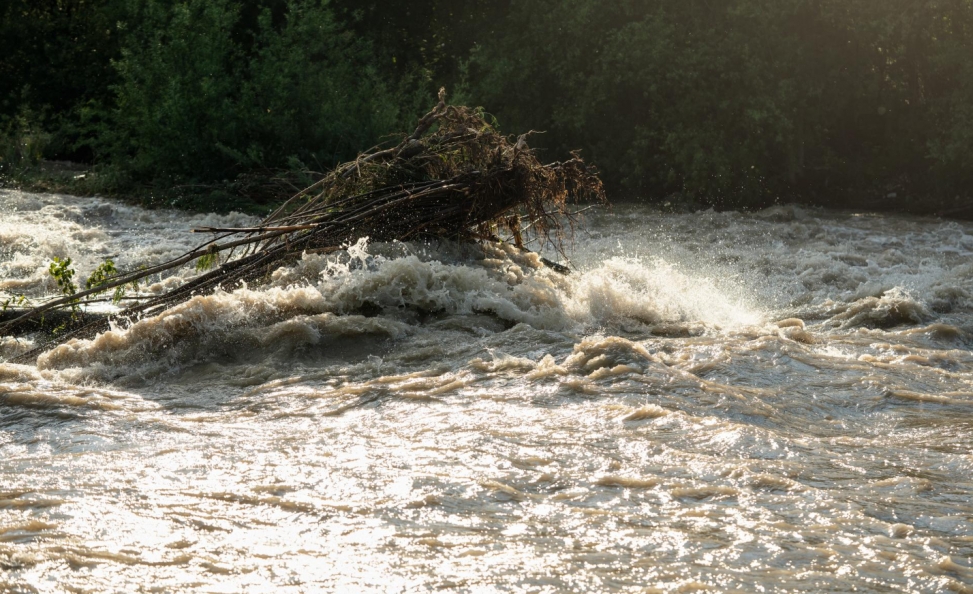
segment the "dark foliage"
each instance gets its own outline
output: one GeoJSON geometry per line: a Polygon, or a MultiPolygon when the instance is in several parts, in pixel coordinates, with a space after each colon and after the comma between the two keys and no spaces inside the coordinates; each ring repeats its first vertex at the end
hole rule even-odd
{"type": "Polygon", "coordinates": [[[778,200],[801,199],[835,205],[892,206],[927,211],[964,203],[973,169],[973,66],[973,4],[968,0],[909,1],[905,0],[731,0],[726,2],[557,0],[523,0],[511,11],[502,34],[474,50],[469,77],[472,94],[511,126],[549,129],[548,146],[559,152],[583,146],[614,187],[653,200],[674,194],[717,206],[763,205],[778,200]]]}
{"type": "Polygon", "coordinates": [[[599,167],[613,192],[646,200],[682,200],[731,208],[797,200],[830,205],[973,214],[969,199],[973,168],[973,0],[621,0],[422,0],[414,2],[330,0],[38,0],[11,0],[0,7],[0,79],[9,89],[0,99],[0,160],[30,160],[43,150],[48,157],[96,158],[115,174],[101,177],[167,185],[231,185],[236,176],[282,169],[322,171],[400,129],[440,84],[456,90],[459,101],[486,106],[507,129],[546,131],[537,140],[554,160],[578,148],[599,167]]]}
{"type": "Polygon", "coordinates": [[[402,82],[384,79],[374,67],[370,43],[344,29],[323,0],[289,0],[239,3],[231,0],[188,0],[177,3],[154,0],[128,0],[129,19],[116,68],[119,77],[113,105],[97,115],[103,124],[96,129],[95,142],[107,159],[137,177],[175,181],[228,179],[246,171],[265,168],[310,167],[325,170],[402,125],[401,107],[410,107],[409,90],[402,82]]]}

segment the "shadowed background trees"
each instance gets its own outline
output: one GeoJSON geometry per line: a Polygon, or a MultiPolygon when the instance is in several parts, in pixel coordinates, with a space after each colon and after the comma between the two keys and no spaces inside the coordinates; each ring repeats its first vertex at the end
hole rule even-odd
{"type": "Polygon", "coordinates": [[[825,205],[968,214],[973,164],[973,0],[515,0],[424,0],[409,2],[331,0],[11,0],[0,9],[0,168],[41,157],[92,161],[116,185],[217,183],[256,171],[328,167],[379,141],[386,134],[408,129],[442,84],[460,101],[485,106],[508,132],[544,130],[533,142],[553,161],[578,148],[600,168],[613,196],[654,201],[680,200],[719,207],[759,206],[793,200],[825,205]]]}

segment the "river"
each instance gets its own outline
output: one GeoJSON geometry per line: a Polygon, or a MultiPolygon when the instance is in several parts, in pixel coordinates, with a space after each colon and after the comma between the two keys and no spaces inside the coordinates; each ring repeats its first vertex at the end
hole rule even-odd
{"type": "MultiPolygon", "coordinates": [[[[973,592],[973,223],[779,206],[756,213],[664,214],[641,205],[589,212],[567,253],[575,272],[565,277],[542,265],[537,256],[499,247],[359,243],[335,255],[311,255],[275,273],[270,285],[199,296],[154,318],[117,321],[109,333],[50,349],[31,366],[0,362],[0,592],[893,592],[973,592]]],[[[122,269],[159,262],[196,245],[190,227],[250,225],[250,217],[148,211],[102,199],[0,191],[0,296],[36,298],[57,289],[46,269],[53,257],[70,257],[81,280],[108,256],[122,269]]],[[[0,360],[33,347],[29,337],[1,337],[0,360]]],[[[155,294],[196,273],[191,267],[140,288],[155,294]]]]}

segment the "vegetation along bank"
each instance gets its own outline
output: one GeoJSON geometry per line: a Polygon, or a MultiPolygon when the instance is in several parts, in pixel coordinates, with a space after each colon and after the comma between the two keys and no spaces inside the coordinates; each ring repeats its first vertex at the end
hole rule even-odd
{"type": "Polygon", "coordinates": [[[447,86],[456,103],[484,106],[504,131],[542,130],[532,141],[544,160],[564,160],[574,148],[598,167],[613,197],[724,208],[759,207],[784,200],[838,207],[901,210],[928,214],[973,215],[973,0],[729,0],[722,2],[659,0],[424,0],[409,2],[330,0],[8,0],[0,8],[0,167],[4,183],[81,192],[113,192],[137,196],[142,202],[200,209],[266,209],[283,195],[395,133],[411,129],[440,86],[447,86]],[[37,165],[42,161],[82,163],[78,166],[37,165]]]}

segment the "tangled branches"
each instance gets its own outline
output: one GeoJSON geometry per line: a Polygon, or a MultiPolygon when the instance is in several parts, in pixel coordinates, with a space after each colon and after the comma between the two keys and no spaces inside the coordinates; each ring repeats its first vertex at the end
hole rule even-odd
{"type": "MultiPolygon", "coordinates": [[[[480,110],[446,104],[444,91],[440,91],[438,105],[419,120],[416,130],[393,147],[376,148],[334,169],[320,180],[289,199],[258,226],[246,228],[202,228],[194,232],[213,233],[215,238],[168,262],[118,277],[98,288],[103,291],[170,270],[202,258],[224,260],[220,266],[164,294],[128,307],[119,314],[131,318],[154,315],[195,295],[242,282],[258,282],[281,265],[307,251],[329,251],[366,236],[377,241],[433,239],[495,240],[502,230],[510,230],[514,242],[521,248],[525,237],[550,241],[560,251],[565,223],[573,226],[574,220],[567,203],[572,200],[605,201],[604,192],[596,173],[575,154],[567,161],[542,164],[527,144],[525,135],[515,138],[501,135],[480,110]]],[[[69,305],[67,298],[50,302],[0,326],[0,336],[48,311],[69,305]]],[[[105,329],[104,321],[84,327],[68,336],[89,336],[105,329]]],[[[88,294],[83,292],[72,295],[73,303],[88,294]]],[[[19,357],[30,360],[34,352],[19,357]]]]}

